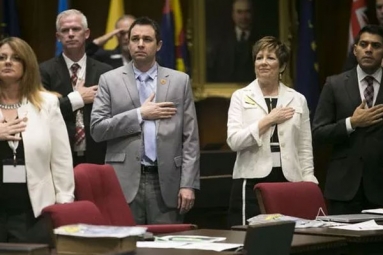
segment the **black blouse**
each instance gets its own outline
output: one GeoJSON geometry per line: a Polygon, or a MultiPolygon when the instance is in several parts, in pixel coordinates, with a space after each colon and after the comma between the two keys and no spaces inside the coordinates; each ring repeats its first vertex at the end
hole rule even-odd
{"type": "MultiPolygon", "coordinates": [[[[272,109],[276,108],[277,103],[278,99],[277,97],[265,97],[265,101],[269,112],[270,113],[272,109]]],[[[270,139],[270,142],[273,144],[279,144],[278,129],[278,125],[275,125],[275,128],[273,134],[270,139]]]]}
{"type": "MultiPolygon", "coordinates": [[[[13,161],[13,151],[9,146],[8,141],[0,141],[0,210],[22,210],[31,208],[30,200],[26,183],[3,183],[3,168],[4,160],[13,161]]],[[[24,141],[20,140],[16,153],[18,164],[24,164],[25,160],[23,142],[24,141]]]]}

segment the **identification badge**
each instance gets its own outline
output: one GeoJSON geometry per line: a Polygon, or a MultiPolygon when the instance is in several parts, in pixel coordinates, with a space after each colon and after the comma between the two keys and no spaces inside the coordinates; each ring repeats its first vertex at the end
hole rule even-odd
{"type": "Polygon", "coordinates": [[[16,165],[13,159],[6,159],[4,160],[3,161],[3,183],[26,183],[26,171],[25,164],[24,160],[18,159],[16,163],[16,165]]]}
{"type": "Polygon", "coordinates": [[[272,157],[273,167],[281,167],[281,153],[279,152],[272,152],[272,157]]]}

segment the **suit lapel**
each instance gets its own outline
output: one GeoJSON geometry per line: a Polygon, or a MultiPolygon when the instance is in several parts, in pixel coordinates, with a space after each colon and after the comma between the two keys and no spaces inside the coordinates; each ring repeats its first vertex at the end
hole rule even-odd
{"type": "Polygon", "coordinates": [[[91,58],[87,57],[86,64],[86,69],[85,86],[87,87],[95,85],[97,82],[98,84],[97,77],[97,67],[94,63],[91,58]]]}
{"type": "Polygon", "coordinates": [[[65,87],[65,91],[62,92],[60,88],[60,90],[59,93],[68,94],[68,93],[73,91],[73,87],[71,85],[70,75],[65,61],[62,55],[62,53],[60,56],[56,58],[56,67],[57,81],[62,81],[65,87]]]}
{"type": "Polygon", "coordinates": [[[377,96],[376,101],[374,105],[383,104],[383,91],[382,87],[383,81],[383,74],[380,82],[379,89],[377,96]]]}
{"type": "Polygon", "coordinates": [[[286,107],[292,101],[294,97],[293,93],[291,93],[289,92],[289,88],[287,88],[284,84],[280,83],[279,88],[279,92],[277,104],[277,107],[282,106],[282,107],[286,107]]]}
{"type": "Polygon", "coordinates": [[[125,86],[128,91],[128,92],[135,107],[140,107],[141,105],[136,82],[132,64],[132,62],[131,62],[125,67],[127,68],[123,68],[123,75],[122,75],[125,86]]]}
{"type": "Polygon", "coordinates": [[[156,102],[162,102],[166,101],[166,98],[168,90],[170,83],[169,75],[166,71],[166,69],[160,66],[158,66],[157,84],[156,93],[156,102]]]}
{"type": "Polygon", "coordinates": [[[359,88],[359,84],[356,69],[356,67],[346,74],[343,86],[349,97],[351,102],[351,108],[354,109],[357,107],[361,104],[361,98],[359,88]]]}
{"type": "MultiPolygon", "coordinates": [[[[167,98],[167,95],[170,84],[170,79],[169,75],[166,71],[166,69],[158,65],[157,76],[156,100],[155,98],[156,102],[165,102],[167,98]]],[[[156,120],[156,132],[157,134],[161,123],[160,120],[156,120]]]]}
{"type": "Polygon", "coordinates": [[[266,115],[267,113],[268,115],[268,110],[261,88],[260,88],[257,80],[256,80],[249,85],[251,93],[249,96],[254,99],[255,103],[260,107],[262,108],[266,115]]]}
{"type": "Polygon", "coordinates": [[[30,139],[30,135],[33,135],[34,125],[34,123],[36,118],[34,115],[36,114],[36,110],[30,102],[25,98],[22,101],[22,103],[21,107],[17,109],[18,114],[18,118],[22,118],[27,117],[27,125],[25,130],[22,134],[22,138],[24,141],[24,147],[28,144],[26,141],[30,139]]]}

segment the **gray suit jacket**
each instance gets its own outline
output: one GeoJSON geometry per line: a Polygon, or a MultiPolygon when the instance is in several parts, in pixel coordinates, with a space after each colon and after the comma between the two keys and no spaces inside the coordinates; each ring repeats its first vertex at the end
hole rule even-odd
{"type": "MultiPolygon", "coordinates": [[[[142,127],[138,120],[137,109],[141,106],[137,87],[131,62],[128,66],[118,68],[104,74],[100,77],[98,93],[94,101],[91,116],[91,134],[95,141],[107,141],[106,163],[111,164],[115,170],[126,198],[129,203],[135,198],[138,190],[141,173],[140,169],[142,148],[142,127]]],[[[189,76],[184,73],[158,66],[156,102],[163,102],[167,101],[174,102],[177,109],[176,115],[169,119],[156,120],[157,157],[161,194],[167,206],[171,208],[177,207],[177,196],[180,188],[188,188],[199,189],[199,141],[197,121],[189,76]]]]}

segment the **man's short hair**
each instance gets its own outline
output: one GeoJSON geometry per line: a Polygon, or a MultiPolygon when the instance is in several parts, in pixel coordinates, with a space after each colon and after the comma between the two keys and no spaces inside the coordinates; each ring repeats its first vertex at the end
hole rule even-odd
{"type": "Polygon", "coordinates": [[[383,42],[383,27],[379,25],[371,24],[364,26],[359,32],[355,39],[355,45],[357,45],[359,43],[361,35],[364,33],[367,33],[377,35],[381,37],[381,38],[383,42]]]}
{"type": "Polygon", "coordinates": [[[131,31],[135,25],[147,25],[151,26],[154,30],[157,43],[158,44],[161,40],[161,36],[159,24],[155,21],[147,17],[139,17],[133,22],[129,30],[128,35],[129,39],[131,36],[131,31]]]}
{"type": "Polygon", "coordinates": [[[64,17],[70,16],[73,15],[79,15],[81,18],[81,22],[83,29],[87,29],[88,27],[87,19],[85,15],[80,11],[75,9],[70,9],[65,11],[64,11],[59,14],[56,19],[56,31],[59,31],[60,29],[60,20],[64,17]]]}

